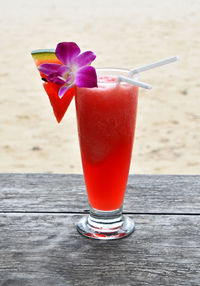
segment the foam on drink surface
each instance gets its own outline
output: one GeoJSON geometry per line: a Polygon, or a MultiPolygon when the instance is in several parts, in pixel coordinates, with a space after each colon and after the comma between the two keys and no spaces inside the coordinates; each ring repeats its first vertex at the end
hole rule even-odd
{"type": "MultiPolygon", "coordinates": [[[[105,76],[98,76],[98,88],[105,88],[112,87],[116,87],[118,83],[116,83],[116,76],[112,75],[105,75],[107,76],[103,75],[105,76]]],[[[128,86],[128,84],[124,82],[120,82],[120,85],[124,86],[128,86]]]]}

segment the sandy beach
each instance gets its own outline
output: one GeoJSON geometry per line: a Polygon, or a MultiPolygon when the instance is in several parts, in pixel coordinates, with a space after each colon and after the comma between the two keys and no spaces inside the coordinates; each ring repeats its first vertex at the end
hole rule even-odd
{"type": "Polygon", "coordinates": [[[64,173],[82,173],[79,149],[74,102],[73,100],[62,122],[58,124],[55,119],[47,96],[42,86],[41,81],[30,54],[32,50],[42,48],[55,48],[58,42],[67,41],[75,41],[84,50],[93,50],[97,56],[93,66],[98,67],[120,67],[129,69],[175,55],[181,56],[179,61],[165,67],[142,73],[141,80],[153,85],[153,89],[149,91],[140,89],[137,123],[135,140],[130,173],[140,174],[200,174],[200,73],[199,68],[200,60],[200,0],[170,0],[166,1],[154,0],[126,0],[122,1],[116,0],[99,1],[95,0],[73,1],[65,0],[1,1],[0,22],[1,20],[0,87],[1,96],[0,101],[0,172],[41,172],[64,173]]]}

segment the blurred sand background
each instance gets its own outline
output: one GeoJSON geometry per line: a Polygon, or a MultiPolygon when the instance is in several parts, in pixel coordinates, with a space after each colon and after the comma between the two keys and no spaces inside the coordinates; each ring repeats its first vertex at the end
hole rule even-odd
{"type": "Polygon", "coordinates": [[[152,91],[140,90],[137,124],[131,169],[130,173],[185,174],[200,174],[200,0],[170,0],[166,1],[154,0],[86,0],[82,1],[56,0],[36,0],[32,1],[22,0],[0,0],[0,40],[0,142],[0,172],[31,172],[82,173],[79,150],[74,107],[73,101],[62,122],[59,126],[54,117],[50,104],[41,83],[40,78],[30,55],[31,50],[42,48],[55,48],[57,43],[63,41],[74,41],[78,43],[82,50],[92,50],[97,54],[94,67],[107,66],[132,68],[174,55],[180,55],[180,61],[171,65],[143,73],[140,80],[153,84],[152,91]]]}

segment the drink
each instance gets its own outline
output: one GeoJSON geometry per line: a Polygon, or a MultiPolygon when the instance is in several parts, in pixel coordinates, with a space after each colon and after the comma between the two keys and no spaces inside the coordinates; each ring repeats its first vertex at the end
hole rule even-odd
{"type": "Polygon", "coordinates": [[[97,56],[91,51],[87,51],[82,53],[78,45],[73,42],[62,42],[57,44],[55,51],[51,49],[49,50],[37,50],[32,52],[32,55],[43,82],[44,89],[48,95],[56,117],[57,121],[61,121],[73,97],[75,97],[78,127],[81,155],[84,174],[90,207],[90,215],[82,218],[77,225],[77,230],[85,236],[97,239],[105,239],[105,240],[122,238],[128,235],[134,231],[134,222],[129,217],[122,215],[122,208],[129,170],[134,137],[138,94],[138,89],[135,85],[149,88],[149,85],[137,81],[132,79],[128,70],[112,69],[98,69],[97,74],[94,67],[90,65],[97,56]]]}
{"type": "Polygon", "coordinates": [[[122,238],[132,233],[135,229],[133,220],[126,216],[122,215],[122,208],[129,170],[134,137],[137,107],[138,93],[138,87],[152,89],[151,85],[132,78],[140,72],[154,68],[177,60],[179,57],[173,57],[145,66],[130,70],[110,69],[98,69],[97,74],[95,68],[90,65],[97,56],[91,51],[81,52],[81,50],[75,42],[59,42],[54,50],[36,50],[31,53],[41,77],[44,88],[48,96],[58,123],[61,121],[73,97],[75,96],[77,118],[79,138],[83,169],[90,207],[90,215],[82,218],[77,225],[77,230],[86,237],[105,240],[122,238]]]}
{"type": "MultiPolygon", "coordinates": [[[[115,218],[120,223],[116,226],[116,220],[114,223],[116,227],[123,225],[121,213],[128,175],[130,164],[135,128],[138,93],[138,88],[132,85],[121,83],[117,85],[115,79],[117,71],[110,70],[111,75],[98,75],[98,88],[77,88],[75,97],[79,138],[82,161],[83,168],[88,197],[91,208],[91,213],[89,219],[90,228],[95,228],[91,221],[95,219],[95,227],[103,228],[98,225],[102,214],[105,221],[105,214],[111,221],[114,213],[115,218]]],[[[109,236],[113,238],[113,233],[112,228],[103,232],[105,238],[109,231],[109,236]]],[[[95,238],[99,238],[100,230],[95,234],[95,238]]],[[[96,71],[100,73],[110,72],[104,70],[100,71],[96,71]]]]}
{"type": "Polygon", "coordinates": [[[127,180],[131,156],[134,134],[136,117],[138,88],[125,84],[106,86],[106,82],[102,83],[109,78],[103,77],[99,88],[85,88],[77,89],[76,100],[76,105],[80,145],[82,161],[85,179],[90,205],[97,210],[109,211],[117,209],[122,206],[127,180]]]}

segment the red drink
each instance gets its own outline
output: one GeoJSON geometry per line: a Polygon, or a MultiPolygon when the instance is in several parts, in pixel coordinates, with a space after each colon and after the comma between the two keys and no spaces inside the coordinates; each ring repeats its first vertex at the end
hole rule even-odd
{"type": "Polygon", "coordinates": [[[109,76],[99,77],[98,88],[77,88],[76,97],[75,95],[79,138],[82,162],[89,202],[92,208],[103,211],[110,211],[118,209],[122,206],[127,182],[130,164],[135,128],[138,93],[138,88],[128,84],[121,83],[116,85],[114,76],[109,76]]]}

